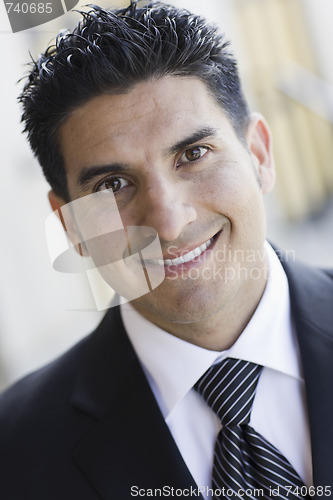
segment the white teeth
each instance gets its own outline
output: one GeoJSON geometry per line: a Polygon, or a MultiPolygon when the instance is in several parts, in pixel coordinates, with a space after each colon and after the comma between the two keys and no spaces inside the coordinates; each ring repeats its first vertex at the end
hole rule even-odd
{"type": "Polygon", "coordinates": [[[192,260],[200,255],[209,247],[213,240],[213,238],[210,239],[210,240],[182,256],[174,259],[168,259],[164,260],[158,259],[158,261],[157,261],[159,265],[164,265],[168,266],[173,265],[177,265],[188,262],[192,260]]]}
{"type": "MultiPolygon", "coordinates": [[[[189,252],[183,256],[183,258],[184,262],[188,262],[194,259],[197,255],[196,255],[194,250],[193,250],[189,252]]],[[[201,252],[199,251],[200,252],[199,254],[199,256],[201,252]]]]}
{"type": "Polygon", "coordinates": [[[171,260],[173,261],[171,261],[173,265],[177,265],[185,262],[184,258],[181,255],[180,257],[173,259],[171,260]]]}

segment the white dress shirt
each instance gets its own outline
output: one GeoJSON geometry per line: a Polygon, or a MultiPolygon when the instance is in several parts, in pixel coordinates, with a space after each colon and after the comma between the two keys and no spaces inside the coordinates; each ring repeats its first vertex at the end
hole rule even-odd
{"type": "Polygon", "coordinates": [[[186,464],[198,486],[203,488],[211,485],[211,479],[215,439],[221,427],[220,421],[193,387],[196,382],[212,364],[227,357],[242,359],[264,366],[258,385],[251,415],[250,425],[276,447],[289,461],[308,487],[312,482],[312,467],[309,428],[307,416],[304,383],[297,342],[291,316],[288,281],[284,271],[273,249],[266,242],[265,246],[269,265],[269,276],[263,296],[252,318],[240,336],[230,349],[220,352],[207,350],[182,340],[162,330],[144,318],[128,303],[121,305],[121,314],[127,333],[138,356],[161,411],[186,464]]]}

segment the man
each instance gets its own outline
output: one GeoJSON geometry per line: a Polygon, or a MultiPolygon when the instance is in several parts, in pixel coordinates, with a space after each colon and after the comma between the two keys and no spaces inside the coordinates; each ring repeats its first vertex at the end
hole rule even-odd
{"type": "MultiPolygon", "coordinates": [[[[332,411],[333,295],[332,273],[314,270],[300,264],[284,262],[266,241],[263,195],[273,188],[274,176],[270,130],[259,114],[250,114],[239,83],[235,62],[218,31],[201,18],[158,2],[141,8],[135,5],[113,12],[93,7],[72,33],[60,33],[56,46],[47,50],[34,65],[22,96],[23,118],[31,145],[52,188],[49,197],[52,208],[61,214],[69,205],[97,199],[80,219],[71,208],[62,222],[80,254],[91,256],[97,267],[107,266],[112,244],[125,255],[121,240],[111,234],[102,240],[88,237],[86,225],[103,228],[115,214],[100,207],[115,203],[126,233],[131,228],[150,228],[158,234],[163,258],[145,261],[145,273],[161,268],[165,276],[159,287],[109,311],[95,332],[53,363],[22,380],[2,396],[0,403],[1,462],[1,494],[5,499],[129,499],[133,497],[292,498],[330,496],[333,479],[333,433],[328,422],[332,411]],[[227,421],[226,413],[233,414],[232,422],[227,421]]],[[[140,238],[134,241],[139,250],[144,246],[140,238]]]]}

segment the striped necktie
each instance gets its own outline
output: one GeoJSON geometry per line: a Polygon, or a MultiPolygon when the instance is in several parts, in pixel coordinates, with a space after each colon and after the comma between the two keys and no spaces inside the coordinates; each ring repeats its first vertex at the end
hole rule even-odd
{"type": "MultiPolygon", "coordinates": [[[[194,387],[218,416],[222,424],[222,428],[217,437],[215,450],[212,479],[213,489],[225,491],[223,497],[228,498],[227,491],[232,492],[231,498],[241,497],[247,499],[262,498],[272,500],[274,496],[273,490],[280,493],[274,497],[290,500],[300,498],[300,489],[304,484],[287,459],[269,442],[249,425],[251,411],[258,381],[263,367],[246,361],[228,358],[220,363],[211,367],[199,380],[194,387]]],[[[213,498],[221,498],[220,495],[213,498]]]]}

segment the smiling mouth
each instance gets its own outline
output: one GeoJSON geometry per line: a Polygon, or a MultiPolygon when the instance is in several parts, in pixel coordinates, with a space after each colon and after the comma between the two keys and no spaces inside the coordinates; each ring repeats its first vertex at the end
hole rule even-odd
{"type": "Polygon", "coordinates": [[[208,249],[219,235],[221,231],[220,231],[211,238],[204,243],[185,254],[174,259],[166,259],[164,260],[158,259],[154,262],[161,266],[175,266],[193,261],[194,259],[198,257],[208,249]]]}

